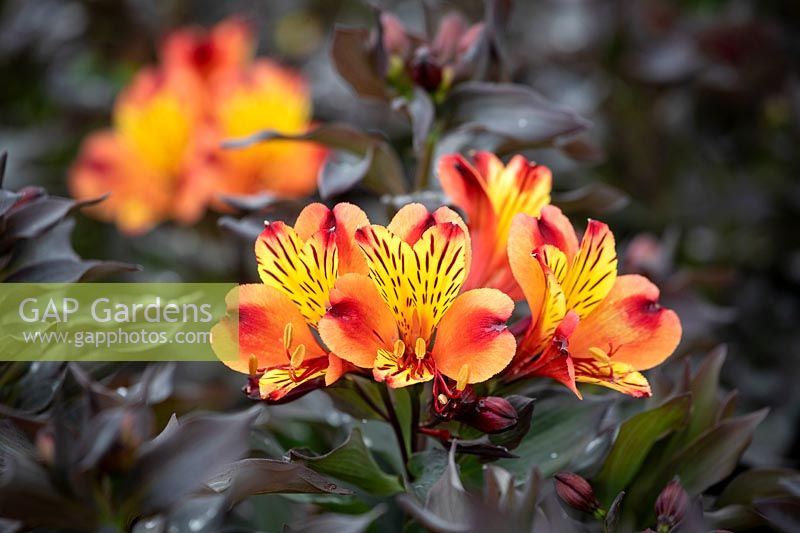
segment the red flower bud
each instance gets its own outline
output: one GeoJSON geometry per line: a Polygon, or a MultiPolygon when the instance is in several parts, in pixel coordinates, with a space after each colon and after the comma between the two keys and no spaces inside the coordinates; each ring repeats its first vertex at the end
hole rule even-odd
{"type": "Polygon", "coordinates": [[[486,433],[497,433],[510,429],[516,425],[518,421],[517,411],[508,401],[500,397],[489,396],[480,398],[475,402],[473,411],[459,420],[469,425],[486,433]]]}
{"type": "Polygon", "coordinates": [[[676,477],[666,485],[659,495],[655,504],[655,508],[659,529],[666,528],[672,528],[682,521],[689,507],[689,496],[676,477]]]}
{"type": "Polygon", "coordinates": [[[597,499],[591,486],[584,478],[576,474],[569,472],[560,472],[554,475],[555,490],[562,501],[571,507],[577,510],[588,513],[593,513],[601,506],[597,499]]]}
{"type": "Polygon", "coordinates": [[[410,65],[410,74],[415,84],[430,92],[437,90],[442,82],[443,76],[442,67],[431,54],[427,48],[420,48],[417,51],[410,65]]]}

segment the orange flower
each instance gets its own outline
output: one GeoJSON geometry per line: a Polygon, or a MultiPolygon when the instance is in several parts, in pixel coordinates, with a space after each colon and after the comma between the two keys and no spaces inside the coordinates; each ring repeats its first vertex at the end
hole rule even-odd
{"type": "Polygon", "coordinates": [[[173,72],[145,69],[136,76],[130,86],[120,95],[114,110],[114,130],[94,133],[84,143],[81,153],[71,169],[69,184],[72,195],[78,199],[87,199],[110,193],[110,197],[92,209],[99,218],[115,222],[122,231],[133,234],[143,233],[164,220],[175,219],[184,223],[194,222],[202,215],[210,192],[210,177],[202,171],[205,159],[214,148],[211,140],[203,129],[200,88],[190,76],[177,71],[173,72]]]}
{"type": "Polygon", "coordinates": [[[563,382],[579,396],[575,382],[595,383],[637,397],[650,395],[649,383],[639,371],[658,365],[673,353],[681,337],[680,321],[674,311],[659,306],[659,289],[645,278],[637,275],[618,276],[614,236],[605,224],[591,220],[580,244],[568,219],[555,206],[546,206],[538,219],[522,214],[514,218],[508,242],[508,254],[511,268],[525,295],[531,310],[531,324],[520,340],[516,356],[507,373],[508,380],[542,374],[563,382]]]}
{"type": "Polygon", "coordinates": [[[321,204],[311,204],[301,212],[293,229],[282,222],[267,223],[255,245],[255,253],[262,284],[243,285],[231,291],[226,299],[229,315],[212,329],[212,347],[223,362],[232,369],[252,376],[251,395],[274,401],[284,398],[288,393],[312,389],[324,378],[325,385],[333,383],[347,370],[347,364],[318,343],[313,334],[328,305],[331,288],[340,274],[367,272],[366,263],[352,240],[357,227],[369,225],[369,221],[363,211],[354,205],[341,203],[331,210],[321,204]]]}
{"type": "MultiPolygon", "coordinates": [[[[311,101],[308,86],[299,75],[270,61],[260,59],[251,68],[225,80],[219,87],[213,113],[219,139],[235,139],[249,136],[264,130],[274,130],[282,134],[293,135],[305,133],[310,125],[311,101]]],[[[222,150],[218,155],[217,170],[220,176],[218,191],[229,194],[250,194],[261,191],[268,191],[284,197],[301,197],[312,193],[316,188],[318,172],[327,152],[317,144],[299,141],[273,141],[242,148],[222,150]]]]}
{"type": "Polygon", "coordinates": [[[513,335],[506,329],[506,322],[513,310],[513,300],[496,289],[485,288],[459,293],[469,270],[470,258],[469,236],[460,216],[445,206],[430,214],[421,204],[410,204],[401,209],[387,227],[375,225],[359,228],[354,237],[366,257],[370,275],[348,274],[337,280],[330,294],[330,307],[318,325],[321,338],[330,349],[356,366],[372,369],[374,378],[395,388],[430,380],[442,374],[456,381],[456,390],[464,390],[467,384],[485,381],[501,371],[513,357],[515,346],[513,335]]]}
{"type": "Polygon", "coordinates": [[[93,210],[99,218],[115,222],[123,232],[134,234],[146,232],[163,221],[172,220],[187,224],[197,221],[220,193],[245,195],[266,192],[286,197],[297,197],[311,194],[316,186],[316,176],[327,152],[316,144],[293,141],[276,141],[238,150],[221,150],[223,140],[247,136],[267,129],[290,135],[304,133],[309,127],[311,104],[308,87],[298,73],[265,60],[251,61],[254,44],[251,28],[241,20],[231,19],[220,23],[208,32],[192,29],[179,30],[168,36],[162,48],[162,64],[158,69],[143,69],[118,99],[113,112],[113,130],[96,133],[87,139],[70,175],[70,188],[75,198],[84,199],[110,193],[111,197],[93,210]]]}
{"type": "Polygon", "coordinates": [[[523,295],[514,279],[508,263],[506,245],[512,219],[518,212],[537,217],[543,207],[549,203],[552,180],[550,170],[546,167],[528,161],[517,154],[506,167],[494,154],[487,152],[478,152],[473,155],[474,166],[459,154],[446,155],[441,158],[438,167],[439,179],[443,189],[466,214],[475,255],[482,260],[474,265],[465,284],[465,289],[480,287],[493,287],[501,290],[516,300],[522,299],[523,295]]]}

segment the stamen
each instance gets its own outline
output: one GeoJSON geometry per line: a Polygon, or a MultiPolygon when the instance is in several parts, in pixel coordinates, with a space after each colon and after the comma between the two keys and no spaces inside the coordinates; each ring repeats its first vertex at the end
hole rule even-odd
{"type": "Polygon", "coordinates": [[[463,391],[469,382],[470,370],[469,364],[464,364],[459,371],[457,379],[456,388],[459,391],[463,391]]]}
{"type": "Polygon", "coordinates": [[[594,358],[600,361],[605,362],[609,361],[610,357],[605,351],[600,348],[596,347],[591,347],[588,351],[594,358]]]}
{"type": "Polygon", "coordinates": [[[249,372],[250,376],[256,376],[258,373],[258,363],[257,358],[254,354],[250,354],[249,359],[249,372]]]}
{"type": "Polygon", "coordinates": [[[294,349],[291,355],[290,364],[292,368],[297,368],[301,366],[303,362],[305,356],[306,350],[305,345],[301,344],[294,349]]]}
{"type": "Polygon", "coordinates": [[[424,339],[418,336],[415,342],[414,352],[418,360],[424,359],[426,354],[426,343],[424,339]]]}
{"type": "Polygon", "coordinates": [[[405,354],[406,348],[405,343],[399,339],[395,341],[393,351],[395,358],[399,359],[405,354]]]}
{"type": "Polygon", "coordinates": [[[290,322],[285,325],[283,336],[283,342],[284,348],[288,351],[291,345],[293,337],[293,326],[291,322],[290,322]]]}
{"type": "Polygon", "coordinates": [[[437,396],[437,400],[441,405],[445,405],[448,403],[448,399],[446,395],[442,393],[441,393],[437,396]]]}

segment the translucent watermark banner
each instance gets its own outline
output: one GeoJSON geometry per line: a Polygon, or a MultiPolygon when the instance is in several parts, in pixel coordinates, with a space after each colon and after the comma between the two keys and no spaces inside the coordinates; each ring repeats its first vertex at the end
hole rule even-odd
{"type": "MultiPolygon", "coordinates": [[[[223,317],[238,310],[238,292],[236,283],[109,283],[43,284],[11,283],[0,285],[0,361],[218,361],[212,347],[212,328],[223,317]]],[[[238,338],[225,340],[238,344],[238,338]]]]}

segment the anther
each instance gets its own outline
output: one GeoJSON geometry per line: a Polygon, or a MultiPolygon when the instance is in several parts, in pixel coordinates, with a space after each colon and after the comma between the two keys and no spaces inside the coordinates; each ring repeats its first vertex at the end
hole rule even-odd
{"type": "Polygon", "coordinates": [[[597,347],[591,347],[588,351],[594,358],[598,360],[603,362],[607,362],[610,358],[608,354],[603,350],[597,347]]]}
{"type": "Polygon", "coordinates": [[[257,358],[254,354],[250,354],[249,359],[249,372],[250,376],[256,376],[258,373],[258,363],[257,358]]]}
{"type": "Polygon", "coordinates": [[[290,322],[285,325],[283,336],[283,342],[284,348],[288,351],[291,345],[293,337],[293,326],[291,322],[290,322]]]}
{"type": "Polygon", "coordinates": [[[305,356],[306,350],[305,345],[301,344],[294,349],[291,355],[290,362],[292,368],[297,368],[301,366],[303,362],[305,356]]]}
{"type": "Polygon", "coordinates": [[[469,364],[464,364],[459,371],[456,386],[456,390],[463,391],[469,382],[470,370],[469,364]]]}
{"type": "Polygon", "coordinates": [[[406,348],[405,343],[399,339],[394,342],[393,353],[395,358],[399,359],[405,354],[406,348]]]}
{"type": "Polygon", "coordinates": [[[445,405],[448,403],[448,399],[446,395],[442,393],[441,393],[437,396],[437,400],[441,405],[445,405]]]}
{"type": "Polygon", "coordinates": [[[426,354],[426,343],[424,339],[419,336],[416,340],[414,348],[414,352],[418,360],[424,359],[426,354]]]}

